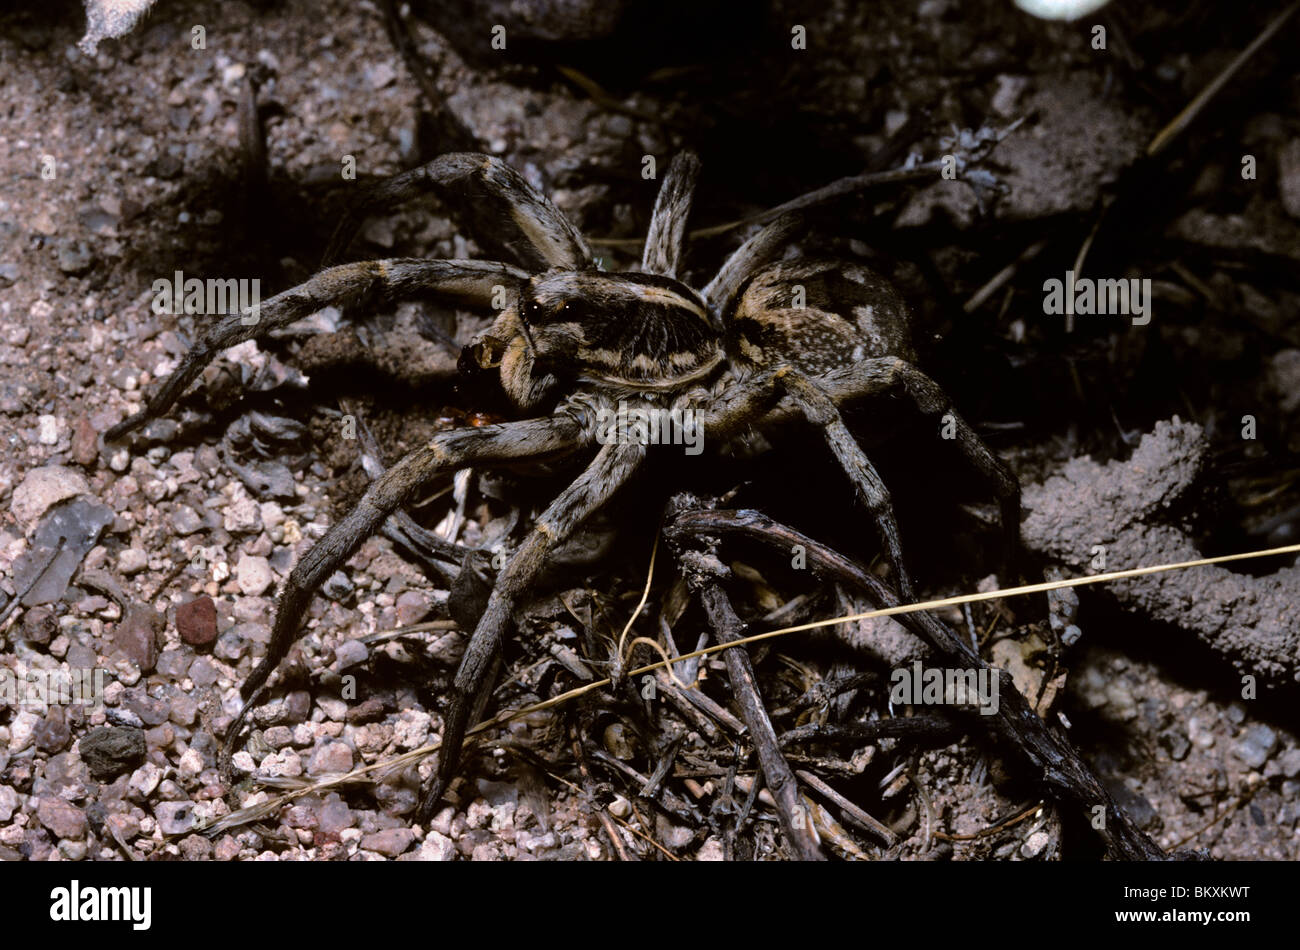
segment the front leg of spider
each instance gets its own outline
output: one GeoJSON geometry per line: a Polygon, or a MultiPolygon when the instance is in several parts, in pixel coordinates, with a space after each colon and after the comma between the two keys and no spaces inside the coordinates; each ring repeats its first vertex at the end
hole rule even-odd
{"type": "Polygon", "coordinates": [[[153,394],[143,409],[105,431],[104,441],[115,441],[164,414],[178,401],[192,381],[226,349],[248,340],[257,339],[330,306],[338,306],[361,298],[394,300],[417,293],[428,293],[456,303],[487,308],[496,287],[526,280],[527,273],[511,265],[484,261],[389,259],[340,265],[322,271],[304,283],[260,303],[255,310],[227,315],[208,329],[199,342],[188,351],[180,365],[153,394]]]}

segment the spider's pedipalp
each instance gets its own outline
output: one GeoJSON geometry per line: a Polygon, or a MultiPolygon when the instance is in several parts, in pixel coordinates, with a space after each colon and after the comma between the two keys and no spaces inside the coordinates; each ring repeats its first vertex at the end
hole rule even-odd
{"type": "Polygon", "coordinates": [[[370,213],[432,193],[454,212],[464,231],[492,256],[512,259],[531,271],[553,268],[578,269],[591,266],[592,253],[580,231],[544,196],[537,192],[519,173],[500,159],[480,153],[449,153],[413,170],[373,183],[337,227],[325,255],[327,264],[342,256],[365,217],[370,213]]]}
{"type": "Polygon", "coordinates": [[[633,442],[605,444],[581,475],[550,504],[497,577],[485,611],[477,625],[455,677],[452,696],[446,713],[435,780],[423,795],[417,817],[427,821],[455,773],[471,713],[487,684],[489,673],[515,609],[544,566],[547,553],[568,538],[583,521],[609,501],[639,468],[647,449],[633,442]]]}
{"type": "Polygon", "coordinates": [[[316,588],[331,574],[402,505],[438,474],[473,464],[492,464],[548,457],[577,449],[583,444],[582,426],[567,415],[557,414],[543,418],[475,428],[469,427],[440,432],[428,444],[408,454],[369,487],[361,501],[300,559],[281,588],[271,640],[267,652],[240,689],[247,703],[227,733],[226,750],[230,749],[254,697],[301,635],[301,625],[316,588]]]}
{"type": "Polygon", "coordinates": [[[510,265],[484,261],[393,259],[345,264],[322,271],[305,282],[258,304],[247,313],[229,314],[210,327],[148,401],[145,408],[105,431],[105,441],[115,440],[165,413],[180,397],[187,387],[223,350],[251,339],[258,338],[325,308],[374,294],[390,299],[425,291],[460,303],[486,307],[492,299],[494,287],[526,280],[526,273],[510,265]]]}
{"type": "Polygon", "coordinates": [[[674,157],[667,171],[656,200],[647,234],[641,268],[642,272],[675,278],[684,258],[686,226],[701,165],[695,153],[688,150],[681,152],[674,157]]]}

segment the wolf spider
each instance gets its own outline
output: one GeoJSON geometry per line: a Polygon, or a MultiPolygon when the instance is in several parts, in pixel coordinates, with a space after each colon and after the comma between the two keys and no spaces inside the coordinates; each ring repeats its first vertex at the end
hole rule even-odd
{"type": "MultiPolygon", "coordinates": [[[[903,597],[913,593],[887,488],[842,419],[839,405],[888,390],[906,394],[923,413],[955,428],[956,444],[997,495],[1010,551],[1019,532],[1019,486],[1014,476],[954,410],[942,389],[913,365],[906,305],[887,281],[860,264],[820,260],[777,261],[800,221],[785,214],[760,230],[732,254],[699,294],[677,279],[700,161],[689,151],[672,160],[656,199],[639,272],[609,273],[598,270],[585,238],[550,202],[500,159],[471,153],[450,154],[377,184],[365,207],[398,203],[432,191],[456,213],[464,229],[494,256],[509,256],[522,265],[472,260],[387,259],[335,265],[263,303],[251,326],[237,313],[212,326],[142,410],[106,432],[114,440],[167,411],[199,373],[224,349],[275,330],[326,307],[380,294],[391,298],[423,291],[461,304],[501,308],[490,329],[462,351],[461,371],[493,374],[522,420],[441,432],[374,481],[358,504],[297,562],[281,591],[269,649],[242,687],[243,707],[227,735],[227,751],[268,679],[296,641],[313,592],[368,538],[436,476],[469,466],[502,465],[596,450],[579,476],[553,500],[502,567],[455,675],[436,773],[422,796],[420,815],[429,815],[454,776],[470,715],[486,696],[490,671],[514,612],[553,550],[633,477],[649,450],[642,440],[599,439],[598,418],[619,402],[646,410],[691,410],[714,445],[789,420],[815,425],[875,521],[903,597]]],[[[356,211],[340,225],[327,258],[347,244],[362,216],[356,211]]]]}

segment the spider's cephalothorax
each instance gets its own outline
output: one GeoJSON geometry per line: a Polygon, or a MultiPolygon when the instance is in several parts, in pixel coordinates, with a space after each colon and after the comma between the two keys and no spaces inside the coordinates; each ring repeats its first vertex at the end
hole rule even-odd
{"type": "MultiPolygon", "coordinates": [[[[357,506],[300,558],[281,590],[270,646],[242,689],[245,705],[227,735],[227,756],[249,709],[298,636],[313,591],[366,540],[434,478],[468,466],[505,466],[549,456],[595,450],[584,470],[543,512],[500,570],[456,676],[446,712],[438,770],[420,806],[426,818],[454,774],[470,715],[489,684],[489,670],[517,605],[525,598],[549,554],[634,476],[649,449],[641,440],[600,439],[582,407],[626,397],[659,404],[688,402],[712,445],[724,446],[737,435],[799,418],[818,429],[876,522],[902,595],[912,594],[888,490],[840,416],[839,406],[877,393],[900,392],[944,429],[1000,500],[1010,550],[1019,530],[1019,490],[1015,479],[954,410],[942,390],[912,364],[906,309],[888,282],[860,264],[798,260],[776,262],[798,224],[790,214],[771,222],[736,250],[700,294],[677,280],[699,161],[686,152],[671,163],[654,209],[639,273],[598,271],[582,234],[503,161],[479,154],[452,154],[378,184],[369,205],[405,201],[431,190],[458,215],[464,228],[489,252],[513,258],[518,264],[463,260],[392,259],[337,265],[263,303],[253,323],[234,313],[212,327],[141,410],[105,433],[112,440],[163,414],[219,351],[329,307],[379,292],[390,297],[421,292],[477,307],[501,309],[492,327],[462,353],[462,368],[495,374],[522,420],[441,432],[376,479],[357,506]]],[[[354,215],[341,224],[330,253],[343,249],[360,221],[354,215]]]]}

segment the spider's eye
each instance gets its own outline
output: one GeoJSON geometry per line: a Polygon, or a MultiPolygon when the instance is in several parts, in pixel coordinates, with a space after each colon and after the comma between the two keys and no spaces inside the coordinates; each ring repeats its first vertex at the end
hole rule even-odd
{"type": "Polygon", "coordinates": [[[537,300],[533,299],[524,303],[520,310],[521,320],[525,326],[531,326],[536,327],[553,323],[559,317],[566,314],[571,316],[574,310],[569,301],[565,301],[557,304],[545,304],[537,300]]]}

